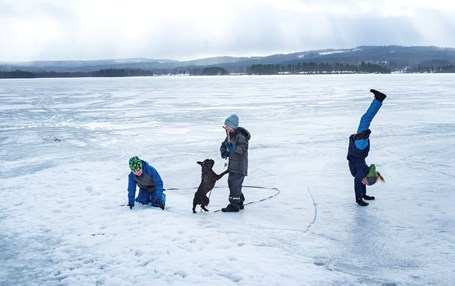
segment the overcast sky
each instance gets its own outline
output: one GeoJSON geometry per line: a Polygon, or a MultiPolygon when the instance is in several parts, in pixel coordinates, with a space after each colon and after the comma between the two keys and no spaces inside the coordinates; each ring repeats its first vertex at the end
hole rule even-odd
{"type": "Polygon", "coordinates": [[[455,9],[450,0],[254,0],[30,0],[0,0],[0,61],[63,60],[80,60],[136,58],[187,60],[215,56],[261,56],[279,53],[286,53],[329,48],[351,48],[361,45],[431,45],[445,47],[455,47],[455,9]]]}

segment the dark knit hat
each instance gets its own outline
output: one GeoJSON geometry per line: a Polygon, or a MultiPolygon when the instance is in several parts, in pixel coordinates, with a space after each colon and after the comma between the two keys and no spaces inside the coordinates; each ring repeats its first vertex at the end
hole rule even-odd
{"type": "Polygon", "coordinates": [[[129,161],[129,166],[132,171],[135,172],[142,169],[142,163],[139,157],[135,156],[133,157],[131,157],[129,161]]]}
{"type": "Polygon", "coordinates": [[[224,123],[225,126],[229,126],[234,129],[237,129],[239,124],[239,118],[237,114],[232,114],[227,118],[226,119],[224,123]]]}

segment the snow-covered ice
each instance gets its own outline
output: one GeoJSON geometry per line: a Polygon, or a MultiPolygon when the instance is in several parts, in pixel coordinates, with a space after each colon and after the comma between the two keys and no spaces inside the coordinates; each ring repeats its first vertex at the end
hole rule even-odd
{"type": "Polygon", "coordinates": [[[0,285],[453,285],[455,278],[455,107],[455,79],[453,74],[422,74],[418,75],[382,75],[174,77],[0,80],[0,285]],[[219,146],[224,137],[223,120],[234,111],[240,116],[240,125],[251,131],[249,171],[244,190],[248,205],[238,214],[214,212],[228,203],[227,175],[218,183],[211,196],[210,212],[193,214],[191,210],[194,192],[200,181],[200,167],[195,161],[214,158],[216,173],[222,172],[224,162],[219,155],[219,146]],[[372,99],[371,87],[389,94],[382,108],[372,123],[371,148],[367,163],[375,163],[386,179],[386,184],[376,184],[367,190],[377,198],[367,207],[359,207],[354,202],[353,179],[349,172],[346,159],[348,136],[355,131],[360,118],[372,99]],[[152,164],[160,172],[167,190],[167,210],[136,206],[131,212],[127,206],[128,159],[135,154],[152,164]]]}

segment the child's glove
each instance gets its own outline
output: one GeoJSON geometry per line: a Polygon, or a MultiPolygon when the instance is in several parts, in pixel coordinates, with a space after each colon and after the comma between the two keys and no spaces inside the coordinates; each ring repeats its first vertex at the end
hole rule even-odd
{"type": "Polygon", "coordinates": [[[221,158],[225,159],[229,156],[228,155],[227,151],[223,150],[220,150],[221,156],[221,158]]]}
{"type": "Polygon", "coordinates": [[[155,203],[155,205],[159,206],[163,211],[165,208],[165,206],[161,199],[157,199],[155,203]]]}
{"type": "Polygon", "coordinates": [[[226,142],[225,144],[226,148],[229,153],[233,152],[235,150],[236,146],[234,143],[228,143],[226,142]]]}
{"type": "Polygon", "coordinates": [[[128,205],[131,211],[133,209],[134,205],[132,204],[128,204],[128,205]]]}

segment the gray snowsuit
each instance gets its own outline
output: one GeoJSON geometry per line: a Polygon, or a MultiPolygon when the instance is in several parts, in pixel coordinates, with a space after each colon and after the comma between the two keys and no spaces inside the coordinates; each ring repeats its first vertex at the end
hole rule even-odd
{"type": "Polygon", "coordinates": [[[220,146],[220,150],[222,158],[229,158],[228,168],[229,172],[228,183],[230,191],[229,201],[231,205],[237,206],[245,200],[245,198],[242,192],[242,186],[244,178],[248,173],[248,151],[249,141],[251,137],[250,133],[244,127],[239,127],[230,135],[230,142],[235,145],[235,149],[228,153],[226,146],[228,142],[228,138],[227,136],[220,146]]]}

